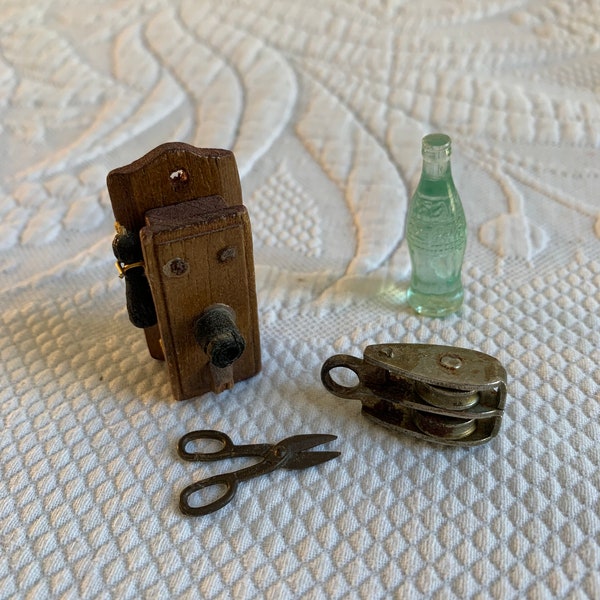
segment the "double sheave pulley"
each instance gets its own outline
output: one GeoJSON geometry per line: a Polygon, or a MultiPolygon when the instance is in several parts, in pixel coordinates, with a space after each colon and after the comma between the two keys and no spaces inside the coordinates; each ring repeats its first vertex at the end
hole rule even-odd
{"type": "Polygon", "coordinates": [[[338,397],[361,400],[363,414],[375,422],[393,430],[431,441],[451,445],[473,446],[487,442],[497,434],[500,427],[506,396],[506,371],[496,359],[484,353],[463,348],[422,344],[384,344],[367,346],[362,359],[343,354],[331,356],[322,366],[321,378],[325,388],[338,397]],[[331,376],[335,369],[350,369],[359,380],[351,386],[342,385],[331,376]]]}

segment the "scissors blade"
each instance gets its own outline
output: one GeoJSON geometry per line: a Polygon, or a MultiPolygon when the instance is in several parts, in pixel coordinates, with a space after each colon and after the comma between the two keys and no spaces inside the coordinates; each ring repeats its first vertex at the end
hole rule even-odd
{"type": "Polygon", "coordinates": [[[289,453],[299,453],[303,451],[308,450],[314,447],[337,439],[337,436],[329,434],[301,434],[286,438],[277,444],[278,447],[284,447],[289,453]]]}
{"type": "Polygon", "coordinates": [[[312,467],[328,461],[341,455],[341,452],[335,451],[324,451],[322,452],[301,452],[290,458],[288,462],[285,463],[284,468],[289,469],[302,469],[312,467]]]}
{"type": "Polygon", "coordinates": [[[285,453],[287,457],[280,466],[287,469],[302,469],[317,465],[337,457],[342,453],[336,451],[312,452],[307,451],[314,447],[337,439],[337,436],[329,434],[299,434],[301,435],[292,436],[281,441],[277,446],[285,448],[285,453]]]}

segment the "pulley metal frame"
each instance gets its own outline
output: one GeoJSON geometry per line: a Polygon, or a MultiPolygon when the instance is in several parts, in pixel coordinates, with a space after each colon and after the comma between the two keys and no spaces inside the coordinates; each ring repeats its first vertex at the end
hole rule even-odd
{"type": "Polygon", "coordinates": [[[338,397],[361,400],[363,414],[371,420],[387,428],[433,442],[457,446],[473,446],[485,443],[497,435],[500,428],[506,399],[507,373],[498,360],[484,353],[469,349],[437,345],[392,343],[367,346],[362,359],[347,354],[333,355],[322,365],[321,378],[325,388],[338,397]],[[330,371],[343,367],[355,373],[359,381],[353,386],[344,386],[334,380],[330,371]]]}

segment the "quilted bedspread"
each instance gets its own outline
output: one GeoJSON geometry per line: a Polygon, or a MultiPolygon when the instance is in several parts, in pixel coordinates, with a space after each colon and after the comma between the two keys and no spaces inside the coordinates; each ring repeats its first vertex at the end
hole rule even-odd
{"type": "Polygon", "coordinates": [[[600,2],[596,0],[318,0],[148,0],[0,0],[0,541],[0,598],[268,598],[479,598],[600,598],[600,2]],[[117,277],[111,247],[114,220],[105,181],[109,170],[130,163],[166,140],[234,150],[253,234],[263,370],[226,392],[178,402],[172,398],[166,365],[149,357],[143,333],[128,322],[123,282],[117,277]],[[335,398],[320,384],[320,365],[334,353],[361,356],[366,345],[388,342],[429,343],[476,349],[496,357],[509,373],[507,402],[500,434],[487,444],[470,449],[442,446],[394,433],[362,417],[360,401],[335,398]],[[468,243],[463,272],[465,302],[460,312],[443,319],[420,317],[405,302],[411,267],[404,232],[407,204],[420,175],[420,138],[436,130],[453,139],[453,174],[467,217],[468,243]],[[341,457],[307,470],[281,470],[240,485],[233,503],[208,517],[186,517],[178,511],[179,491],[194,480],[240,466],[229,462],[203,465],[182,462],[175,451],[179,437],[194,429],[219,429],[240,443],[273,442],[298,433],[332,433],[339,437],[322,449],[341,451],[341,457]]]}

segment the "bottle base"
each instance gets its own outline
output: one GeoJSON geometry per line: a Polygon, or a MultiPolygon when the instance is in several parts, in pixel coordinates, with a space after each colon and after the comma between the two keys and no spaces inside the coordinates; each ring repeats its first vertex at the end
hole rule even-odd
{"type": "Polygon", "coordinates": [[[458,311],[463,303],[464,293],[462,289],[450,294],[424,294],[409,288],[407,295],[407,299],[410,306],[420,315],[434,317],[443,317],[458,311]]]}

